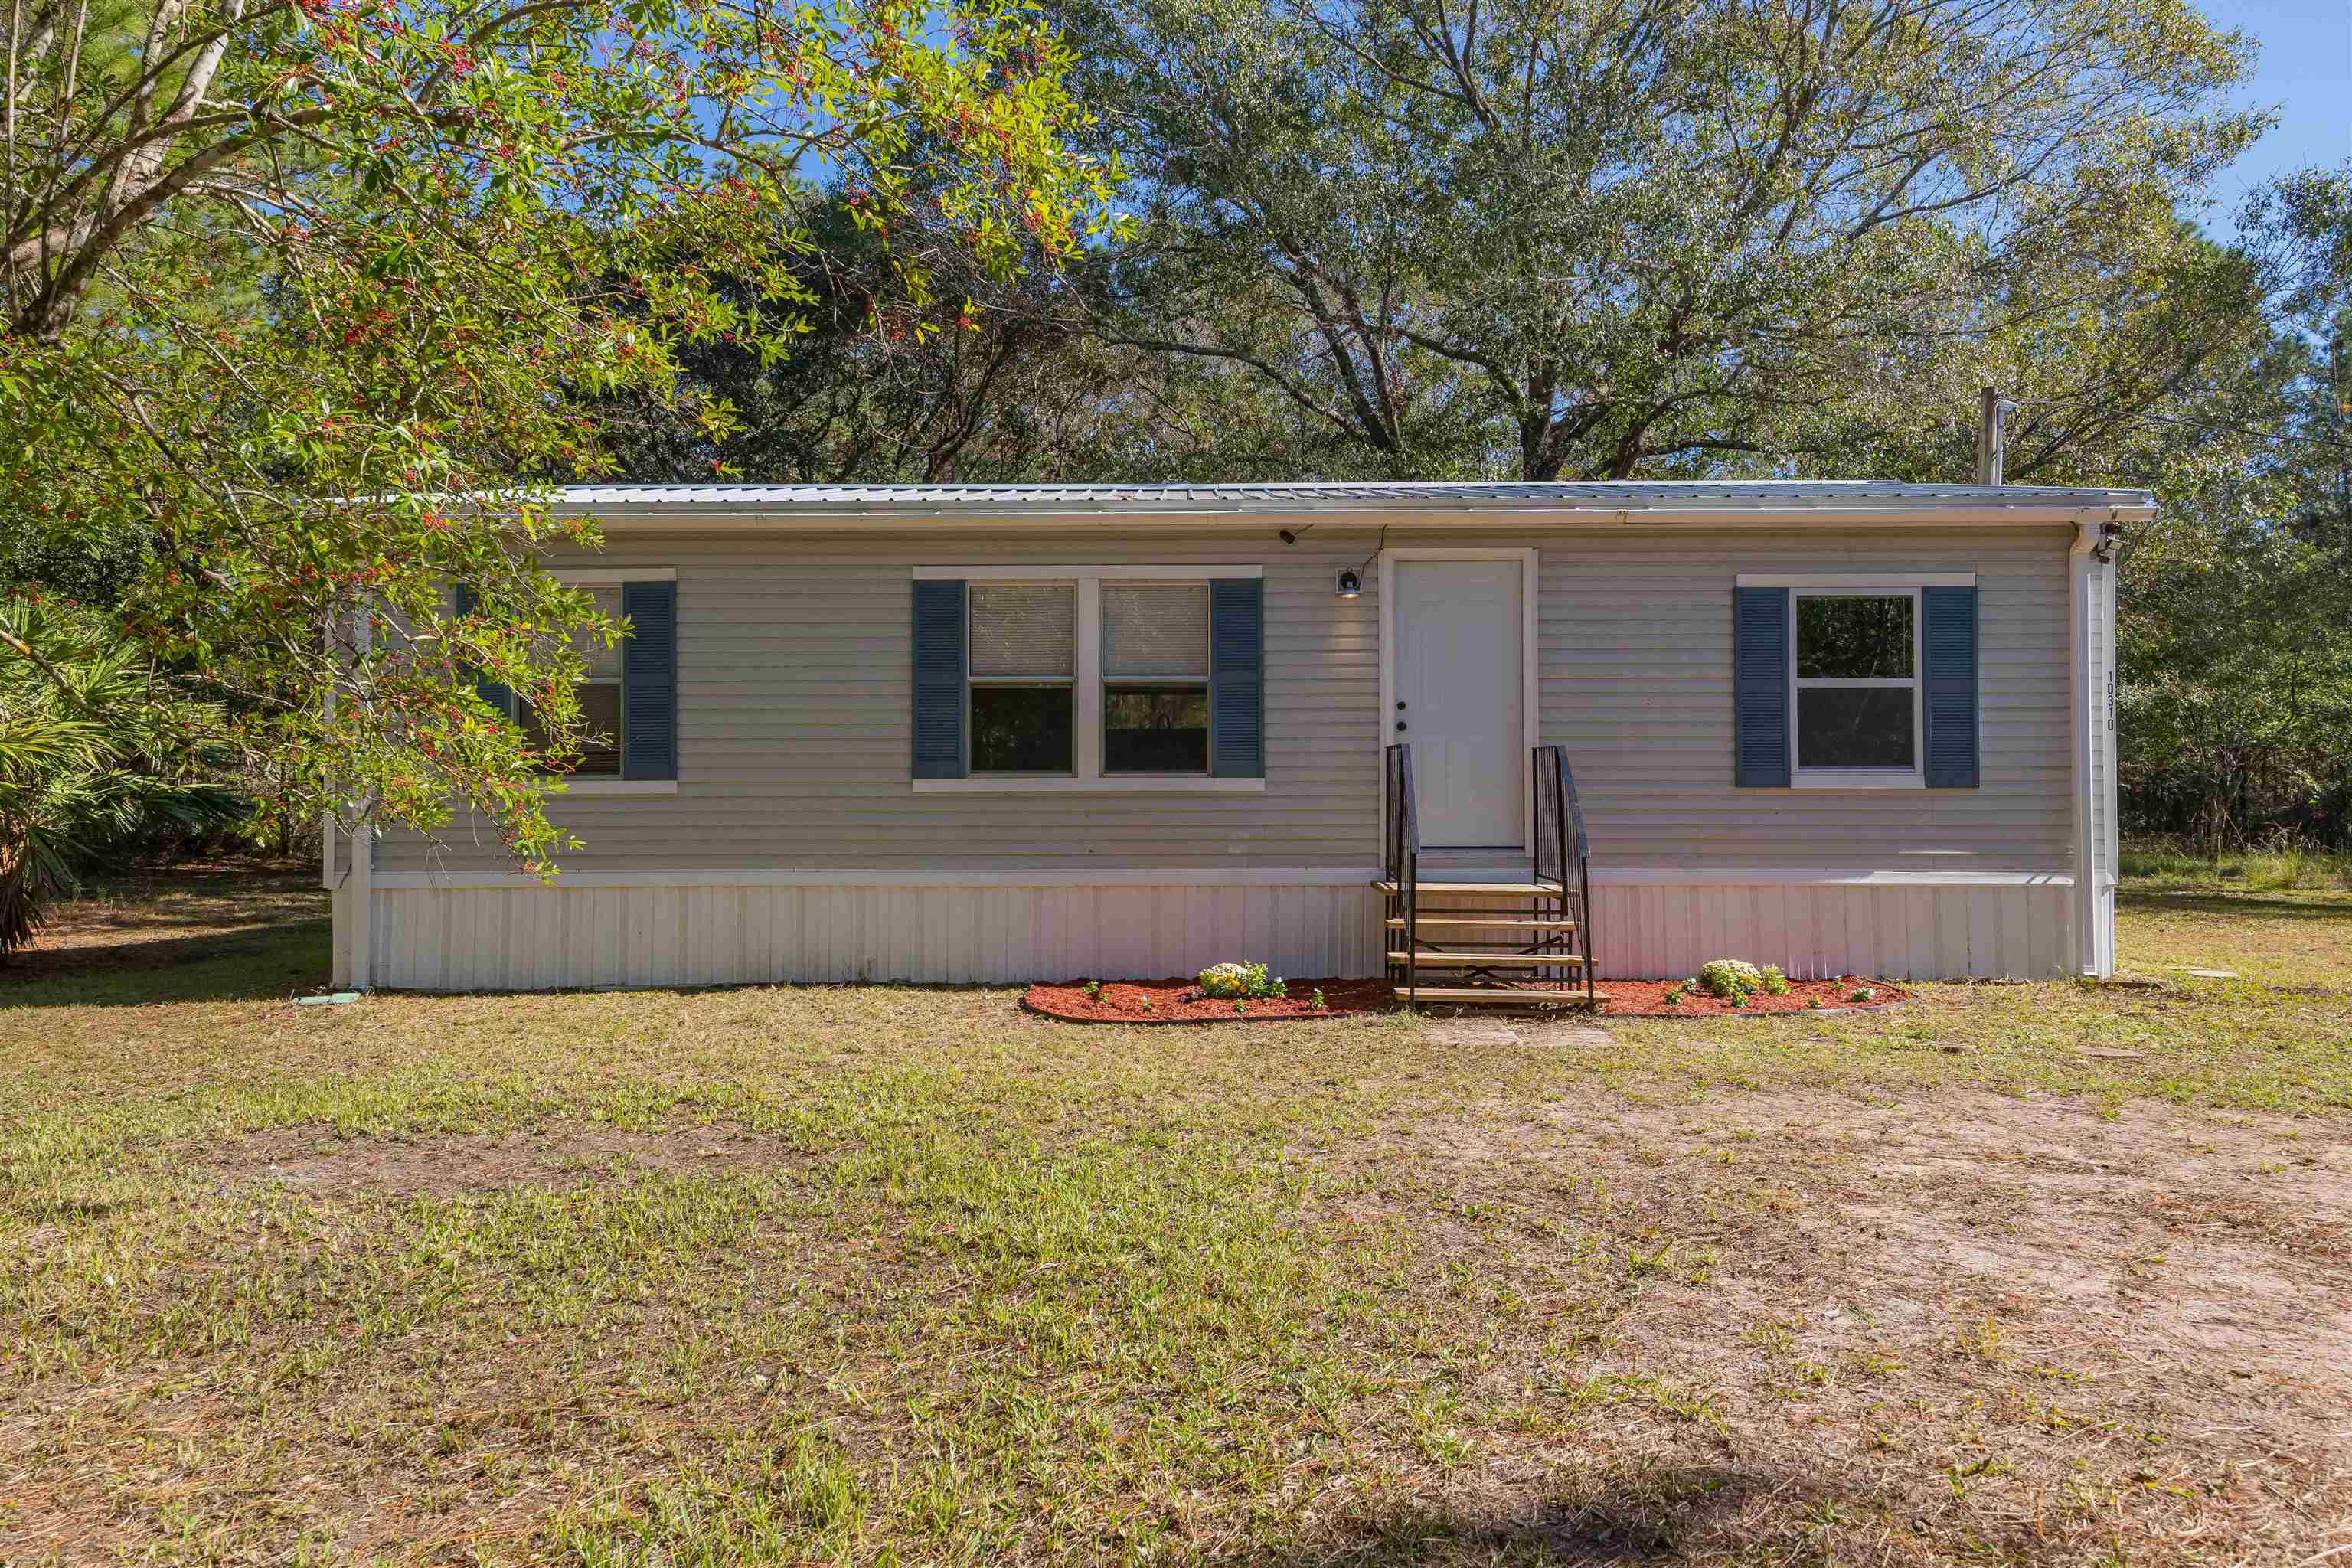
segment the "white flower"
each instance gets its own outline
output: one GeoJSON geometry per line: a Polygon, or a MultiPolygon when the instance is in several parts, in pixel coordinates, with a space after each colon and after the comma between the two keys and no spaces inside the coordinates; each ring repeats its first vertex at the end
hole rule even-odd
{"type": "Polygon", "coordinates": [[[1763,985],[1763,973],[1755,966],[1743,961],[1722,959],[1707,963],[1703,966],[1697,978],[1701,988],[1718,998],[1743,998],[1763,985]]]}

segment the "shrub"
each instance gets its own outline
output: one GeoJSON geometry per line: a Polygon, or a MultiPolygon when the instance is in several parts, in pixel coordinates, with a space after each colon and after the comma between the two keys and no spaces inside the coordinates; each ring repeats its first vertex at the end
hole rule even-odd
{"type": "Polygon", "coordinates": [[[79,892],[82,870],[100,866],[121,866],[145,850],[223,830],[247,815],[246,802],[209,778],[230,760],[223,746],[189,739],[224,732],[227,718],[217,704],[177,700],[132,644],[118,636],[101,618],[20,598],[0,600],[0,629],[10,646],[0,656],[0,957],[29,944],[50,903],[79,892]]]}
{"type": "Polygon", "coordinates": [[[1310,1011],[1328,1011],[1328,1004],[1322,990],[1318,988],[1313,991],[1308,1005],[1310,1011]]]}
{"type": "Polygon", "coordinates": [[[1760,989],[1768,995],[1784,995],[1790,994],[1791,987],[1783,972],[1776,966],[1768,965],[1761,970],[1760,989]]]}
{"type": "Polygon", "coordinates": [[[1849,1002],[1860,1004],[1870,1003],[1874,997],[1874,989],[1865,986],[1856,986],[1849,995],[1849,1002]]]}
{"type": "Polygon", "coordinates": [[[1268,978],[1265,963],[1222,963],[1202,971],[1196,979],[1204,996],[1221,999],[1286,998],[1286,985],[1280,977],[1268,978]]]}
{"type": "Polygon", "coordinates": [[[1737,1005],[1744,1005],[1751,994],[1765,984],[1763,972],[1744,961],[1719,959],[1704,964],[1697,980],[1697,987],[1717,997],[1732,1001],[1737,1005]]]}
{"type": "Polygon", "coordinates": [[[1662,1000],[1666,1006],[1678,1005],[1683,1000],[1685,994],[1685,986],[1676,985],[1668,988],[1663,994],[1662,1000]]]}

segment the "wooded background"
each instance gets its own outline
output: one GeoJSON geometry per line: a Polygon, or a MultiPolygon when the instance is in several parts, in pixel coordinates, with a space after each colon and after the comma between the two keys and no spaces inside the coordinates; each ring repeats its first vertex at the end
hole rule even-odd
{"type": "Polygon", "coordinates": [[[320,814],[435,828],[467,805],[499,821],[520,864],[547,868],[568,845],[542,814],[540,757],[475,691],[479,673],[530,696],[559,763],[581,742],[569,628],[615,629],[534,569],[542,541],[595,542],[593,524],[550,516],[532,487],[573,480],[1591,479],[1788,476],[1950,481],[1972,475],[1978,388],[2011,399],[2007,479],[2147,487],[2164,509],[2124,547],[2120,707],[2126,828],[2222,846],[2347,843],[2352,797],[2352,455],[2338,360],[2352,299],[2352,165],[2289,174],[2224,212],[2212,193],[2269,121],[2233,105],[2254,45],[2178,0],[1087,0],[823,5],[785,15],[721,1],[16,0],[8,12],[0,184],[0,903],[205,821],[281,833],[320,814]]]}

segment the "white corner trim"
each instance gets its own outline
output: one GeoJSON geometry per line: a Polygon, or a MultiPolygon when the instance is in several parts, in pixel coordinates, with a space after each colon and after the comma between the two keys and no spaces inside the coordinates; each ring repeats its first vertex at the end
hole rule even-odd
{"type": "MultiPolygon", "coordinates": [[[[2104,976],[2114,970],[2112,949],[2102,932],[2104,908],[2095,758],[2105,710],[2105,696],[2092,668],[2095,653],[2095,575],[2102,570],[2095,552],[2103,537],[2102,523],[2081,521],[2068,557],[2069,706],[2072,760],[2072,826],[2077,878],[2074,907],[2074,969],[2083,975],[2104,976]]],[[[2111,819],[2116,803],[2111,792],[2105,803],[2111,819]]],[[[2111,769],[2107,779],[2112,793],[2115,779],[2111,769]]]]}
{"type": "Polygon", "coordinates": [[[972,565],[917,565],[910,570],[914,580],[971,580],[992,581],[1143,579],[1175,580],[1263,578],[1262,565],[1232,563],[1110,565],[1055,563],[976,564],[972,565]]]}
{"type": "Polygon", "coordinates": [[[1083,777],[1073,775],[982,775],[956,778],[927,778],[909,781],[913,794],[992,794],[1213,793],[1262,794],[1266,786],[1265,779],[1193,775],[1101,774],[1083,777]]]}
{"type": "Polygon", "coordinates": [[[611,585],[636,582],[676,582],[677,574],[675,567],[639,566],[583,568],[556,567],[547,568],[545,573],[565,585],[611,585]]]}
{"type": "Polygon", "coordinates": [[[558,799],[586,796],[622,795],[676,795],[678,784],[674,780],[571,779],[566,781],[561,793],[550,797],[558,799]]]}
{"type": "Polygon", "coordinates": [[[1877,573],[1844,574],[1738,574],[1735,584],[1739,587],[1853,590],[1865,592],[1875,589],[1908,590],[1925,587],[1976,587],[1978,579],[1974,573],[1877,573]]]}

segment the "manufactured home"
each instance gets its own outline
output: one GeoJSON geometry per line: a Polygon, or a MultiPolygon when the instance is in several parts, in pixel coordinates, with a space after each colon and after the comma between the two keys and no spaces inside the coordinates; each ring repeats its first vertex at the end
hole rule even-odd
{"type": "Polygon", "coordinates": [[[842,981],[980,982],[1185,975],[1220,960],[1261,960],[1290,977],[1394,974],[1408,919],[1423,949],[1496,953],[1452,978],[1507,975],[1677,977],[1718,956],[1779,964],[1793,976],[2036,977],[2110,972],[2115,879],[2114,544],[2153,510],[2146,492],[2013,486],[1730,481],[1081,486],[595,486],[565,490],[560,503],[600,520],[604,552],[549,564],[632,620],[624,648],[593,662],[583,704],[612,743],[587,755],[550,813],[582,842],[550,886],[516,874],[493,837],[461,821],[434,839],[392,829],[328,846],[338,984],[441,990],[842,981]]]}

